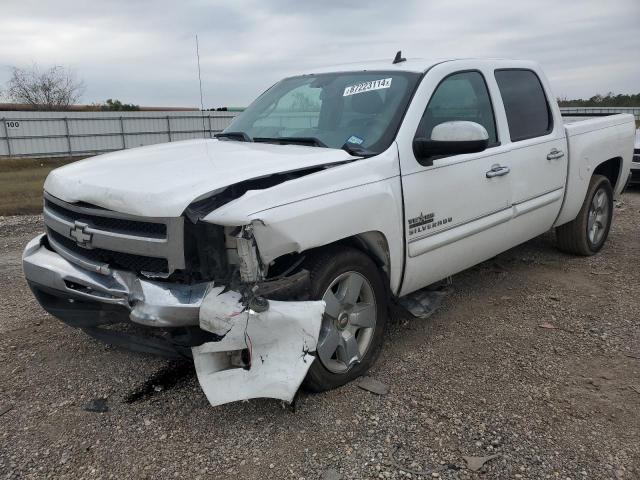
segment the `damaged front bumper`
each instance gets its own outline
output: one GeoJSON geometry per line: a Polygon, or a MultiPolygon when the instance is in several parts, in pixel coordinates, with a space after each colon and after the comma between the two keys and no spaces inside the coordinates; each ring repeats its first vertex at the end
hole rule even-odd
{"type": "Polygon", "coordinates": [[[48,247],[45,234],[30,241],[23,254],[23,268],[26,279],[43,308],[69,325],[80,328],[99,338],[96,327],[128,321],[144,326],[166,329],[189,328],[203,332],[198,341],[190,343],[198,379],[211,405],[266,396],[291,402],[315,357],[308,352],[315,351],[325,306],[323,301],[280,302],[270,301],[266,310],[259,313],[246,307],[240,294],[210,282],[190,285],[145,280],[130,272],[113,270],[106,274],[88,271],[65,259],[48,247]]]}
{"type": "Polygon", "coordinates": [[[180,327],[198,325],[199,319],[199,308],[208,288],[208,283],[192,285],[167,284],[141,279],[129,271],[111,270],[109,275],[86,270],[68,261],[46,246],[46,235],[41,235],[29,242],[23,253],[23,269],[26,279],[32,287],[41,287],[66,294],[71,304],[77,299],[113,306],[118,306],[128,309],[131,321],[142,325],[154,327],[180,327]]]}
{"type": "Polygon", "coordinates": [[[270,301],[267,311],[258,313],[243,305],[241,295],[233,291],[224,291],[223,287],[214,287],[204,299],[200,312],[200,327],[223,338],[218,342],[208,342],[192,349],[198,379],[209,401],[213,405],[259,397],[275,398],[291,402],[315,357],[308,353],[315,351],[325,306],[323,301],[286,302],[270,301]]]}

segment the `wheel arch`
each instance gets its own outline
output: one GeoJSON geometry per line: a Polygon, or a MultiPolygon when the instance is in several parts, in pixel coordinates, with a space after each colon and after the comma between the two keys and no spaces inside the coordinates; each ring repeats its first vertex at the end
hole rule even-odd
{"type": "Polygon", "coordinates": [[[615,193],[619,181],[621,181],[620,176],[622,168],[623,160],[621,157],[615,157],[604,161],[597,165],[593,172],[592,176],[595,175],[600,175],[604,176],[608,179],[611,184],[613,190],[615,193]]]}
{"type": "Polygon", "coordinates": [[[385,235],[379,231],[369,231],[353,235],[337,241],[332,245],[347,245],[352,246],[362,251],[370,257],[383,273],[385,285],[390,292],[391,290],[390,278],[391,266],[391,257],[389,248],[389,244],[385,235]]]}
{"type": "Polygon", "coordinates": [[[385,234],[379,231],[369,231],[343,238],[333,243],[333,245],[338,245],[343,244],[353,246],[365,252],[375,261],[377,265],[387,270],[391,265],[389,246],[385,234]]]}
{"type": "Polygon", "coordinates": [[[316,255],[328,249],[342,246],[347,247],[351,247],[361,251],[371,259],[379,269],[382,275],[387,292],[391,295],[394,290],[391,281],[391,267],[392,263],[389,242],[383,232],[377,231],[369,231],[345,237],[327,244],[307,249],[300,252],[290,252],[280,256],[272,261],[277,262],[292,254],[296,254],[304,256],[316,255]]]}
{"type": "MultiPolygon", "coordinates": [[[[565,200],[557,218],[553,226],[558,227],[570,222],[576,218],[585,199],[587,193],[590,180],[596,175],[601,175],[608,179],[611,184],[615,199],[617,192],[621,191],[621,182],[626,180],[621,178],[623,170],[623,158],[619,156],[615,156],[598,162],[594,158],[589,162],[587,156],[582,164],[576,160],[576,165],[569,169],[565,192],[565,200]]],[[[573,158],[581,158],[578,153],[573,158]]]]}

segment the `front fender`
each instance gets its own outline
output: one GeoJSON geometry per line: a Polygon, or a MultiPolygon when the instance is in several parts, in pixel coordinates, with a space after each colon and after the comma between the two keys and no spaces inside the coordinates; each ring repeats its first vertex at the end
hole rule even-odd
{"type": "Polygon", "coordinates": [[[397,149],[395,144],[378,156],[360,160],[319,172],[264,190],[254,190],[207,215],[203,221],[230,226],[246,225],[251,223],[261,259],[266,264],[285,254],[304,251],[368,232],[378,232],[383,235],[389,247],[389,268],[390,288],[395,292],[400,282],[403,263],[403,230],[402,193],[398,165],[397,149]]]}

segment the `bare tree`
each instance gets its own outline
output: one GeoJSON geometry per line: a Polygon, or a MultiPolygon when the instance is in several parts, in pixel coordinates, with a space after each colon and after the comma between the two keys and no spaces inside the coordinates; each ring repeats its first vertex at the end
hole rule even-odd
{"type": "Polygon", "coordinates": [[[84,92],[84,83],[76,78],[73,71],[62,66],[53,66],[43,71],[35,64],[31,69],[13,68],[12,75],[8,83],[6,94],[9,100],[13,102],[31,105],[40,110],[64,110],[79,100],[84,92]]]}

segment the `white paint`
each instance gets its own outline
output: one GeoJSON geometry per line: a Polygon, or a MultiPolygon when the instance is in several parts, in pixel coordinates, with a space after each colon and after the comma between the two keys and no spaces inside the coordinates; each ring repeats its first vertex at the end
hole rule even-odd
{"type": "Polygon", "coordinates": [[[210,140],[190,140],[156,145],[110,153],[64,166],[51,172],[45,182],[44,189],[52,195],[68,202],[82,201],[120,212],[149,217],[162,217],[179,216],[190,203],[202,196],[221,188],[245,180],[281,172],[340,162],[354,158],[342,150],[302,146],[210,140]]]}
{"type": "Polygon", "coordinates": [[[253,222],[260,255],[266,264],[285,253],[298,252],[325,245],[340,239],[368,232],[380,232],[384,237],[389,248],[390,266],[389,278],[392,292],[399,287],[403,263],[402,198],[396,145],[392,144],[388,150],[377,156],[348,163],[263,190],[250,191],[240,198],[212,212],[204,220],[212,223],[230,226],[243,225],[253,222]]]}
{"type": "Polygon", "coordinates": [[[467,121],[449,121],[437,125],[432,129],[431,140],[436,141],[474,141],[487,140],[489,137],[488,133],[484,127],[478,123],[467,121]]]}
{"type": "Polygon", "coordinates": [[[200,328],[224,336],[220,342],[209,342],[192,349],[198,380],[210,404],[214,406],[230,402],[255,398],[273,398],[291,402],[315,357],[309,353],[315,351],[325,306],[323,301],[297,302],[286,302],[270,301],[268,311],[261,313],[244,310],[239,293],[231,291],[222,293],[222,286],[211,290],[204,300],[200,312],[200,328]],[[252,352],[251,366],[247,369],[233,365],[234,356],[229,353],[249,348],[252,352]]]}
{"type": "Polygon", "coordinates": [[[382,71],[405,71],[410,72],[423,73],[431,67],[441,62],[451,61],[448,59],[435,59],[409,58],[405,61],[394,64],[388,60],[378,60],[362,62],[355,62],[321,67],[317,67],[312,70],[307,70],[302,74],[318,74],[323,73],[346,72],[369,71],[369,72],[382,71]]]}
{"type": "MultiPolygon", "coordinates": [[[[419,86],[407,111],[396,138],[401,166],[406,219],[433,212],[435,219],[453,219],[437,228],[407,236],[406,250],[416,255],[406,259],[401,295],[407,294],[472,266],[547,231],[557,221],[571,221],[584,200],[589,178],[580,179],[578,173],[580,160],[585,154],[576,152],[576,147],[584,143],[595,168],[599,163],[618,156],[624,159],[622,174],[627,175],[630,160],[633,119],[632,115],[618,115],[596,119],[589,128],[588,120],[565,126],[553,93],[543,72],[536,63],[527,61],[487,59],[453,60],[433,65],[419,86]],[[428,102],[439,83],[449,74],[476,69],[483,75],[492,101],[500,144],[482,152],[436,159],[431,166],[420,165],[413,152],[412,141],[428,102]],[[551,106],[554,128],[548,135],[518,142],[511,142],[506,115],[500,92],[493,71],[501,68],[520,68],[532,70],[538,74],[551,106]],[[510,174],[486,179],[486,172],[496,164],[510,168],[510,174]],[[547,156],[554,148],[565,153],[563,157],[547,161],[547,156]],[[562,196],[556,200],[558,189],[562,189],[562,196]],[[583,134],[571,135],[575,130],[581,130],[583,134]],[[547,198],[548,192],[556,192],[547,198]]],[[[619,182],[616,188],[618,194],[624,182],[619,182]]]]}
{"type": "Polygon", "coordinates": [[[625,114],[600,117],[571,123],[564,126],[568,143],[569,161],[566,185],[567,185],[563,207],[554,225],[561,225],[570,221],[578,214],[584,200],[592,173],[602,161],[612,158],[619,158],[623,159],[618,182],[615,187],[614,196],[617,197],[621,193],[632,165],[632,145],[635,134],[635,123],[632,115],[625,114]]]}

